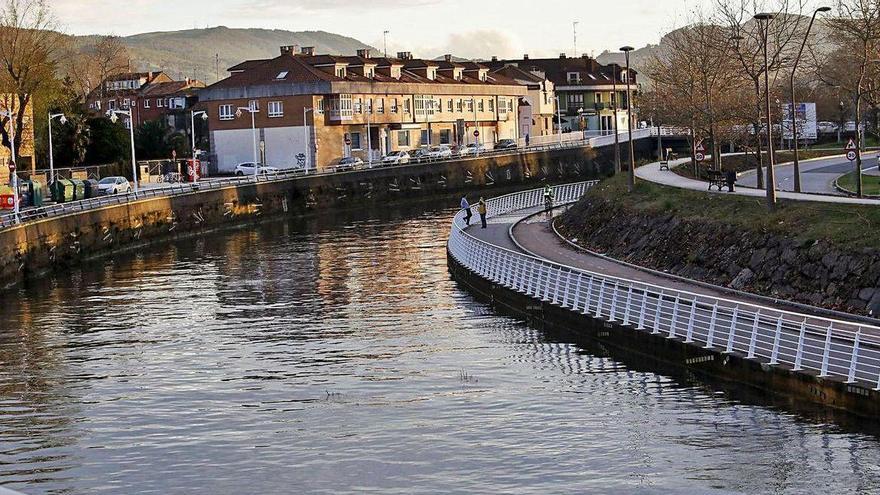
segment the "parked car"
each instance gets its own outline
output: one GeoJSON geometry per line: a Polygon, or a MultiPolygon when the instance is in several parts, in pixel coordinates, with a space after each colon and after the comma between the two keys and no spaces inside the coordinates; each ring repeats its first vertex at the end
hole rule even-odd
{"type": "Polygon", "coordinates": [[[518,148],[517,142],[512,139],[501,139],[495,146],[495,150],[509,150],[518,148]]]}
{"type": "Polygon", "coordinates": [[[382,158],[382,164],[386,166],[392,165],[407,164],[410,160],[410,156],[408,152],[404,151],[396,151],[390,153],[382,158]]]}
{"type": "Polygon", "coordinates": [[[426,147],[417,149],[410,153],[410,161],[417,162],[417,163],[430,161],[432,157],[430,155],[430,149],[426,147]]]}
{"type": "Polygon", "coordinates": [[[459,148],[459,155],[462,156],[476,155],[478,153],[483,153],[487,151],[484,145],[475,143],[472,143],[465,146],[459,148]]]}
{"type": "Polygon", "coordinates": [[[442,160],[452,158],[453,154],[452,148],[448,145],[441,145],[430,148],[429,157],[433,160],[442,160]]]}
{"type": "Polygon", "coordinates": [[[817,123],[817,131],[820,133],[834,133],[838,131],[839,126],[832,122],[826,121],[822,121],[817,123]]]}
{"type": "Polygon", "coordinates": [[[345,157],[340,159],[336,166],[333,168],[336,172],[353,170],[353,169],[362,167],[364,162],[361,158],[357,157],[345,157]]]}
{"type": "Polygon", "coordinates": [[[255,168],[257,169],[256,173],[261,174],[273,174],[278,173],[279,169],[274,167],[270,167],[261,165],[257,166],[252,162],[246,162],[240,164],[236,166],[235,171],[235,176],[246,176],[255,174],[255,168]]]}
{"type": "Polygon", "coordinates": [[[97,186],[99,194],[108,195],[123,193],[132,193],[132,186],[126,178],[120,176],[104,177],[99,181],[97,186]]]}

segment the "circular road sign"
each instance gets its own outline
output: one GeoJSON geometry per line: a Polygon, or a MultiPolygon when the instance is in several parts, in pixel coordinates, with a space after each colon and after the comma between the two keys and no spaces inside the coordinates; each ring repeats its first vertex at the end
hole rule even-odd
{"type": "Polygon", "coordinates": [[[700,162],[705,160],[705,156],[704,153],[700,152],[696,152],[695,157],[696,161],[700,161],[700,162]]]}
{"type": "Polygon", "coordinates": [[[345,140],[345,144],[347,145],[351,145],[351,139],[348,137],[346,137],[345,140]]]}
{"type": "Polygon", "coordinates": [[[855,161],[856,159],[856,152],[851,150],[847,152],[846,157],[849,161],[855,161]]]}
{"type": "Polygon", "coordinates": [[[479,130],[475,130],[473,133],[474,137],[479,137],[480,133],[479,130]]]}

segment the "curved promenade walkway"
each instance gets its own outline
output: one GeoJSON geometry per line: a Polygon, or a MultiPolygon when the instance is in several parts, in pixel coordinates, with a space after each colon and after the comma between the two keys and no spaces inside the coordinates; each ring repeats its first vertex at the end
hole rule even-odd
{"type": "MultiPolygon", "coordinates": [[[[636,174],[637,178],[662,185],[698,191],[707,192],[708,188],[707,182],[684,177],[672,171],[660,170],[660,162],[655,162],[636,168],[636,174]]],[[[833,195],[798,193],[786,191],[777,191],[777,197],[781,199],[848,204],[863,204],[880,206],[880,200],[876,199],[857,198],[833,195]]],[[[734,193],[730,193],[725,190],[719,193],[715,188],[711,192],[717,194],[736,194],[742,196],[760,197],[765,198],[767,193],[763,190],[744,187],[737,187],[734,193]]],[[[685,158],[670,163],[670,168],[690,161],[690,158],[685,158]]]]}
{"type": "MultiPolygon", "coordinates": [[[[448,244],[449,254],[461,265],[483,278],[529,296],[597,319],[611,321],[622,327],[681,340],[687,344],[738,355],[767,365],[880,390],[880,328],[861,320],[824,317],[820,309],[793,308],[783,300],[774,304],[703,285],[650,272],[570,247],[552,231],[544,215],[534,216],[542,202],[540,189],[489,199],[489,227],[483,230],[478,225],[465,226],[462,211],[455,216],[448,244]]],[[[556,196],[560,202],[575,202],[592,182],[556,186],[556,196]]]]}

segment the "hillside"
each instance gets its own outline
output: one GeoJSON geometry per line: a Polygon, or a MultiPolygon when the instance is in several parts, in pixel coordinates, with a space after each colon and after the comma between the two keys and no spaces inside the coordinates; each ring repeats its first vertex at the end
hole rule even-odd
{"type": "MultiPolygon", "coordinates": [[[[121,38],[131,54],[133,70],[165,70],[173,77],[193,77],[210,83],[226,76],[225,69],[247,59],[275,57],[279,52],[279,45],[315,46],[317,53],[354,54],[357,49],[369,46],[353,38],[321,31],[306,31],[294,32],[282,30],[254,29],[234,29],[221,26],[213,28],[139,34],[121,38]]],[[[94,36],[75,37],[75,42],[84,45],[95,40],[94,36]]]]}

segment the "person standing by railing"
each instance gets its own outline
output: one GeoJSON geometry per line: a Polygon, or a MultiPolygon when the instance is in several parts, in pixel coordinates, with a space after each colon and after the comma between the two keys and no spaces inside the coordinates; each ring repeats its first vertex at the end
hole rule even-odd
{"type": "Polygon", "coordinates": [[[487,206],[485,201],[483,197],[480,197],[478,205],[478,212],[480,216],[481,220],[481,228],[486,230],[487,226],[487,206]]]}
{"type": "Polygon", "coordinates": [[[468,202],[466,196],[462,196],[460,204],[461,209],[465,211],[465,217],[466,225],[470,226],[470,221],[472,217],[472,213],[468,202]]]}

